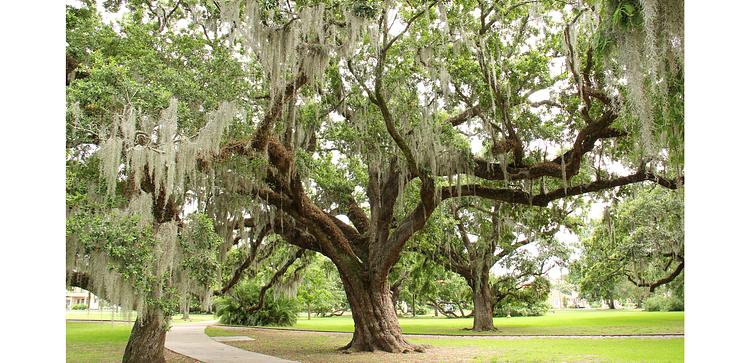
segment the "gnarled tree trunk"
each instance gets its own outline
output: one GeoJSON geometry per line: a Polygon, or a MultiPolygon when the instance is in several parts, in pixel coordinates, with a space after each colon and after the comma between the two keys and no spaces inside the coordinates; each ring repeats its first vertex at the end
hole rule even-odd
{"type": "Polygon", "coordinates": [[[164,346],[167,328],[167,323],[161,310],[154,308],[148,308],[143,315],[139,315],[132,329],[124,354],[122,363],[162,363],[166,362],[164,355],[164,346]]]}
{"type": "Polygon", "coordinates": [[[349,302],[351,306],[355,329],[351,342],[341,349],[355,351],[384,351],[394,353],[416,351],[423,351],[423,348],[406,342],[403,336],[395,309],[391,300],[391,295],[387,281],[379,286],[367,282],[359,276],[347,276],[342,273],[342,279],[349,302]]]}

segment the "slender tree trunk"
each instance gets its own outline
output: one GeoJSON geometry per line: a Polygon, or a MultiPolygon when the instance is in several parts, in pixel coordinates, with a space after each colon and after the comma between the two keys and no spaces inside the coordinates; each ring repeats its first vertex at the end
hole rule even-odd
{"type": "Polygon", "coordinates": [[[182,310],[183,314],[182,319],[185,320],[189,320],[189,313],[191,296],[188,293],[188,296],[184,297],[183,298],[182,305],[182,310]]]}
{"type": "Polygon", "coordinates": [[[391,288],[391,299],[394,309],[394,311],[398,312],[397,306],[400,293],[400,286],[394,286],[392,287],[391,288]]]}
{"type": "Polygon", "coordinates": [[[414,293],[412,293],[412,317],[416,317],[416,294],[414,293]]]}
{"type": "Polygon", "coordinates": [[[308,320],[311,320],[311,307],[309,303],[305,304],[307,305],[307,314],[308,320]]]}
{"type": "Polygon", "coordinates": [[[348,276],[342,272],[342,281],[351,307],[352,315],[355,325],[355,330],[351,342],[341,349],[356,351],[384,351],[393,353],[415,351],[423,351],[422,347],[413,345],[405,341],[399,323],[397,315],[391,300],[390,291],[387,282],[380,286],[373,285],[358,276],[348,276]]]}
{"type": "Polygon", "coordinates": [[[167,323],[162,311],[155,308],[148,308],[143,315],[139,315],[132,329],[124,354],[122,363],[165,363],[164,350],[164,346],[167,328],[167,323]]]}

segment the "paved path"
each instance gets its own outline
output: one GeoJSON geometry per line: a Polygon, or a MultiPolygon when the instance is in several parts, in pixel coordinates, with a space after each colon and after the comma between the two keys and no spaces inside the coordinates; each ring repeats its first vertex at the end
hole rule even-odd
{"type": "Polygon", "coordinates": [[[183,355],[208,363],[240,362],[247,363],[293,363],[293,361],[286,360],[270,356],[248,351],[218,342],[207,336],[204,331],[207,326],[215,323],[215,321],[200,322],[173,325],[167,334],[165,345],[166,348],[183,355]]]}

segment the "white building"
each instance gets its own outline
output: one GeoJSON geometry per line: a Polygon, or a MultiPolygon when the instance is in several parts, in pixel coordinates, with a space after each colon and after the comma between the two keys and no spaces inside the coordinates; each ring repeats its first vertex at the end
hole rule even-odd
{"type": "Polygon", "coordinates": [[[74,287],[66,291],[66,309],[69,310],[75,305],[84,304],[82,305],[87,305],[90,310],[98,310],[99,308],[100,299],[95,295],[89,291],[76,287],[74,287]]]}

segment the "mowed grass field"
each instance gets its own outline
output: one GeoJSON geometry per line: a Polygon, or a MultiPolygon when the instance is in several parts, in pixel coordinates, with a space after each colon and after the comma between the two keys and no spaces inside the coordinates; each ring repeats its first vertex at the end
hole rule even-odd
{"type": "MultiPolygon", "coordinates": [[[[409,342],[431,346],[426,353],[397,355],[382,353],[369,354],[365,353],[343,354],[335,349],[349,342],[350,334],[341,334],[244,328],[226,328],[218,326],[206,328],[209,335],[245,335],[253,337],[255,341],[230,343],[241,348],[303,362],[555,362],[680,362],[684,360],[684,339],[680,337],[672,338],[514,338],[472,337],[408,337],[409,342]]],[[[539,317],[495,318],[495,325],[499,331],[481,334],[510,335],[588,335],[611,334],[655,334],[682,333],[684,329],[684,313],[627,311],[587,310],[583,311],[558,311],[539,317]]],[[[68,321],[67,326],[67,362],[120,362],[133,323],[93,322],[78,322],[68,321]]],[[[403,331],[408,334],[430,334],[463,335],[478,334],[464,329],[471,327],[472,319],[452,319],[428,317],[400,318],[403,331]]],[[[329,318],[314,318],[309,320],[301,316],[294,328],[311,330],[353,332],[353,323],[350,316],[329,318]]],[[[188,358],[166,351],[168,362],[196,362],[188,358]]],[[[213,320],[212,315],[192,315],[191,320],[213,320]]],[[[183,323],[179,317],[174,317],[173,324],[183,323]]],[[[79,313],[74,318],[83,318],[79,313]]],[[[109,320],[112,314],[105,314],[109,320]]]]}
{"type": "MultiPolygon", "coordinates": [[[[66,361],[72,363],[98,363],[121,362],[122,358],[132,327],[132,323],[109,322],[66,322],[66,361]]],[[[168,363],[195,363],[199,361],[165,350],[165,356],[168,363]]]]}
{"type": "MultiPolygon", "coordinates": [[[[493,320],[497,331],[478,333],[469,330],[472,326],[472,318],[456,318],[452,319],[429,317],[399,318],[403,333],[410,334],[473,335],[627,335],[650,334],[684,334],[684,312],[648,312],[633,310],[559,310],[536,317],[498,317],[493,320]]],[[[312,330],[336,332],[353,332],[354,324],[351,315],[327,318],[299,318],[293,329],[312,330]]]]}
{"type": "Polygon", "coordinates": [[[447,363],[470,362],[684,362],[684,338],[516,338],[494,337],[436,337],[432,338],[416,337],[407,338],[410,343],[429,346],[425,353],[393,354],[380,352],[372,353],[358,353],[344,354],[335,349],[344,345],[351,339],[351,334],[307,332],[303,331],[288,331],[247,328],[208,327],[205,332],[211,336],[229,336],[246,335],[256,340],[245,342],[230,342],[226,343],[244,349],[297,361],[314,363],[345,362],[377,363],[388,362],[442,362],[447,363]]]}

